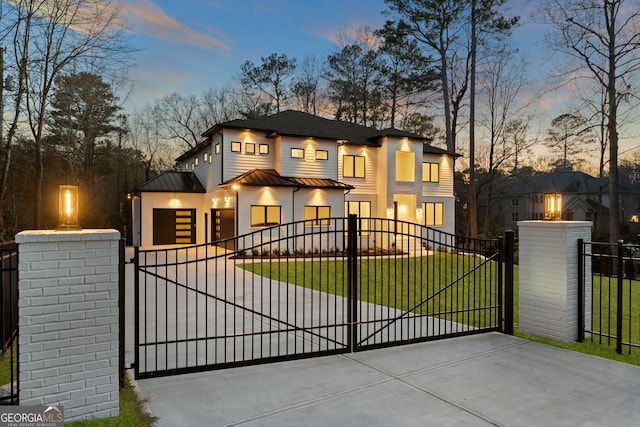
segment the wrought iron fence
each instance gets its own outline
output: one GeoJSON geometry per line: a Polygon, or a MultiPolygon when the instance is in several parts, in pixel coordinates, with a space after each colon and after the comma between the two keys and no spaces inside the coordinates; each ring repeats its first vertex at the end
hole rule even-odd
{"type": "Polygon", "coordinates": [[[600,242],[589,242],[579,239],[578,246],[579,272],[578,318],[582,322],[579,326],[579,342],[588,339],[606,345],[615,346],[616,352],[620,354],[640,348],[640,245],[626,245],[621,242],[615,244],[600,242]]]}
{"type": "Polygon", "coordinates": [[[466,239],[415,224],[387,219],[350,217],[303,221],[261,229],[247,235],[203,245],[135,250],[136,279],[135,292],[136,325],[135,329],[136,375],[140,378],[352,351],[489,331],[513,332],[513,233],[505,240],[466,239]]]}
{"type": "Polygon", "coordinates": [[[7,404],[14,405],[18,403],[18,312],[18,256],[17,245],[13,242],[0,245],[0,318],[3,323],[0,327],[2,350],[0,357],[0,404],[7,404]]]}

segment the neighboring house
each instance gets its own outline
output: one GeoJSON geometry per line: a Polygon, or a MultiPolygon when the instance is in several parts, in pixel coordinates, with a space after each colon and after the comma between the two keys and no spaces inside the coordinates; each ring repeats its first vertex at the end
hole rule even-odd
{"type": "MultiPolygon", "coordinates": [[[[506,195],[505,216],[504,220],[505,228],[517,229],[517,221],[528,220],[545,220],[545,208],[544,199],[546,194],[562,194],[562,220],[581,220],[592,221],[595,232],[604,235],[608,234],[609,202],[608,185],[608,178],[596,178],[582,172],[562,172],[540,175],[535,177],[526,184],[515,188],[506,195]]],[[[623,222],[628,221],[626,217],[638,212],[640,204],[640,197],[638,192],[622,186],[619,191],[621,210],[620,214],[623,222]]]]}
{"type": "Polygon", "coordinates": [[[453,233],[455,228],[455,200],[453,186],[453,162],[455,154],[429,145],[430,139],[395,129],[377,130],[346,122],[331,120],[296,111],[286,111],[263,118],[230,121],[216,125],[203,134],[204,141],[178,158],[179,171],[166,172],[144,183],[133,192],[134,245],[144,246],[180,243],[203,243],[241,235],[270,226],[304,220],[313,226],[324,226],[323,218],[342,217],[352,213],[362,218],[378,217],[391,218],[417,223],[453,233]]]}

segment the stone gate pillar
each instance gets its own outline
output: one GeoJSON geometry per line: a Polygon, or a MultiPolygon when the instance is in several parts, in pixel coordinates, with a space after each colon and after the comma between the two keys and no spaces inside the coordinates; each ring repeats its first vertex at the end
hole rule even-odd
{"type": "MultiPolygon", "coordinates": [[[[519,331],[564,342],[575,341],[578,336],[578,239],[591,240],[592,223],[588,221],[522,221],[518,223],[519,233],[519,331]]],[[[585,282],[585,298],[590,301],[591,285],[591,269],[586,267],[585,282]]],[[[585,307],[585,323],[590,324],[590,302],[585,307]]]]}
{"type": "Polygon", "coordinates": [[[112,230],[91,230],[69,231],[36,230],[20,232],[16,237],[19,254],[19,405],[63,405],[65,421],[110,417],[119,414],[119,312],[118,308],[119,258],[119,232],[112,230]]]}

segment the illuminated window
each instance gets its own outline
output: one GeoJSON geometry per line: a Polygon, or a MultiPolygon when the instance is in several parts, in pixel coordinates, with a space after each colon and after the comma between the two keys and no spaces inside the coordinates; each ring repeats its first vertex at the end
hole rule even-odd
{"type": "Polygon", "coordinates": [[[185,162],[184,168],[185,170],[189,170],[189,166],[190,167],[188,162],[185,162]]]}
{"type": "Polygon", "coordinates": [[[195,166],[198,166],[199,164],[199,157],[196,157],[194,161],[195,161],[195,166]]]}
{"type": "Polygon", "coordinates": [[[315,159],[318,160],[328,160],[328,151],[326,150],[316,150],[315,153],[315,159]]]}
{"type": "Polygon", "coordinates": [[[343,158],[343,177],[350,178],[365,178],[366,161],[364,156],[344,155],[343,158]]]}
{"type": "Polygon", "coordinates": [[[231,144],[231,151],[234,152],[241,152],[241,142],[237,141],[232,141],[231,144]]]}
{"type": "Polygon", "coordinates": [[[306,226],[328,226],[330,217],[331,207],[329,206],[304,206],[304,218],[306,226]]]}
{"type": "Polygon", "coordinates": [[[204,153],[203,156],[203,161],[206,163],[208,161],[209,155],[208,153],[204,153]]]}
{"type": "Polygon", "coordinates": [[[291,151],[291,157],[293,158],[304,159],[305,156],[304,149],[296,148],[292,148],[291,151]]]}
{"type": "Polygon", "coordinates": [[[439,182],[439,163],[423,163],[422,168],[422,182],[431,182],[435,183],[439,182]]]}
{"type": "Polygon", "coordinates": [[[269,154],[269,145],[267,144],[260,144],[259,147],[259,153],[262,154],[269,154]]]}
{"type": "Polygon", "coordinates": [[[427,202],[423,204],[423,208],[425,224],[427,226],[444,226],[444,203],[440,202],[427,202]]]}
{"type": "Polygon", "coordinates": [[[220,152],[220,143],[216,143],[215,148],[215,154],[219,154],[220,152]]]}
{"type": "Polygon", "coordinates": [[[281,218],[281,206],[259,205],[251,205],[251,227],[263,227],[272,226],[280,224],[281,218]]]}
{"type": "Polygon", "coordinates": [[[415,182],[415,152],[405,152],[397,151],[396,154],[396,160],[395,164],[396,168],[396,181],[401,182],[415,182]]]}
{"type": "Polygon", "coordinates": [[[371,202],[367,201],[345,201],[345,212],[347,215],[354,214],[358,216],[359,228],[359,232],[364,235],[368,234],[369,230],[369,225],[371,214],[371,202]]]}
{"type": "Polygon", "coordinates": [[[255,144],[253,143],[246,143],[245,146],[245,153],[248,154],[255,154],[255,149],[256,151],[255,144]]]}

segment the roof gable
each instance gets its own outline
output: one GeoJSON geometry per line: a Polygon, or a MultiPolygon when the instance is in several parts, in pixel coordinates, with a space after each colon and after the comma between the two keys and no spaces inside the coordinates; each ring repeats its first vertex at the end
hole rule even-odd
{"type": "Polygon", "coordinates": [[[165,171],[145,182],[136,188],[136,192],[175,192],[198,193],[205,193],[205,189],[193,172],[165,171]]]}

